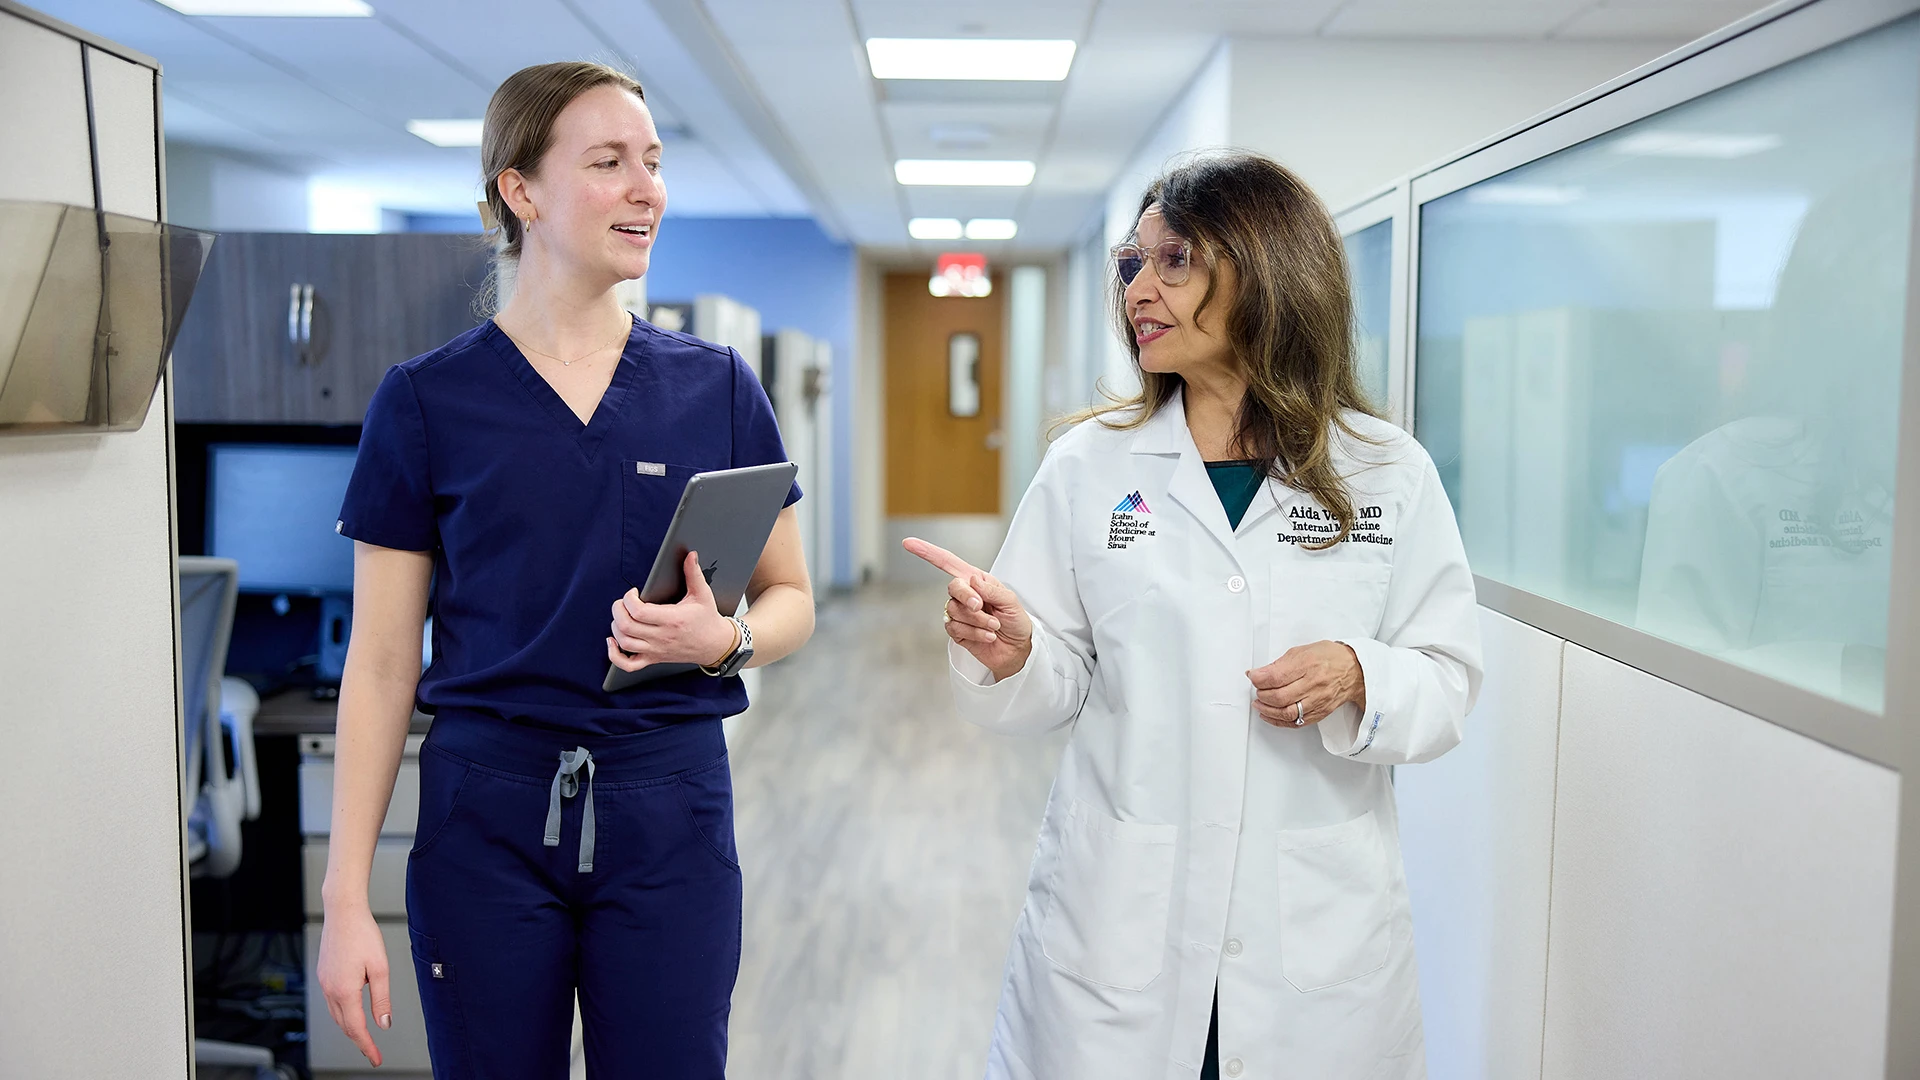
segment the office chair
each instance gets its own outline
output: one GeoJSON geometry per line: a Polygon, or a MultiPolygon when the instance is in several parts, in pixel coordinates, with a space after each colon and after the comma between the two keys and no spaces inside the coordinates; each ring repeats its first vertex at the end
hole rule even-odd
{"type": "MultiPolygon", "coordinates": [[[[187,815],[189,867],[193,877],[228,877],[236,870],[241,858],[241,822],[259,817],[260,796],[251,725],[260,701],[248,683],[223,676],[236,605],[238,566],[233,560],[201,557],[179,558],[181,649],[184,691],[184,811],[187,815]]],[[[219,1075],[252,1078],[279,1078],[272,1052],[266,1048],[196,1039],[193,1053],[203,1080],[219,1075]]]]}

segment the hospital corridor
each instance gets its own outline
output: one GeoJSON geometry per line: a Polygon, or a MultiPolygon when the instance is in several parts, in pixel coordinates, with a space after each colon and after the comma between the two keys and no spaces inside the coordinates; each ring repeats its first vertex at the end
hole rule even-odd
{"type": "Polygon", "coordinates": [[[0,0],[0,1080],[1920,1080],[1920,738],[1920,0],[0,0]]]}

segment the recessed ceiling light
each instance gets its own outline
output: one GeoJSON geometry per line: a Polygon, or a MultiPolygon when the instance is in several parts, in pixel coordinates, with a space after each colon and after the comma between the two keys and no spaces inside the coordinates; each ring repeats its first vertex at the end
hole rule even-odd
{"type": "Polygon", "coordinates": [[[372,15],[372,8],[363,0],[160,0],[166,5],[184,14],[198,16],[262,17],[366,17],[372,15]]]}
{"type": "Polygon", "coordinates": [[[904,185],[965,186],[1026,186],[1032,182],[1036,167],[1032,161],[942,160],[907,159],[895,162],[896,180],[904,185]]]}
{"type": "Polygon", "coordinates": [[[872,38],[865,42],[874,78],[883,79],[1033,81],[1060,81],[1067,77],[1077,45],[1072,40],[872,38]]]}
{"type": "Polygon", "coordinates": [[[407,131],[436,146],[449,147],[475,147],[482,143],[483,119],[439,119],[435,120],[412,120],[407,123],[407,131]]]}
{"type": "Polygon", "coordinates": [[[925,240],[947,240],[958,239],[963,236],[962,223],[956,218],[915,218],[909,221],[909,233],[914,239],[925,240]]]}
{"type": "Polygon", "coordinates": [[[965,238],[972,240],[1001,240],[1013,238],[1017,233],[1017,223],[1011,219],[999,219],[978,218],[967,221],[965,228],[965,238]]]}
{"type": "Polygon", "coordinates": [[[1707,134],[1651,131],[1628,136],[1616,144],[1616,152],[1630,155],[1687,158],[1730,159],[1748,156],[1778,147],[1782,142],[1781,136],[1771,134],[1707,134]]]}

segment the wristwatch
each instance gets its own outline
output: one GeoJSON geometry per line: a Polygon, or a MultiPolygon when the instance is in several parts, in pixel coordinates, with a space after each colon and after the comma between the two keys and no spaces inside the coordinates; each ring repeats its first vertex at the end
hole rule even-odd
{"type": "Polygon", "coordinates": [[[738,644],[731,653],[714,666],[702,666],[701,670],[708,675],[722,678],[735,676],[746,667],[754,652],[752,633],[750,626],[743,620],[737,617],[728,616],[729,620],[735,624],[739,639],[738,644]]]}

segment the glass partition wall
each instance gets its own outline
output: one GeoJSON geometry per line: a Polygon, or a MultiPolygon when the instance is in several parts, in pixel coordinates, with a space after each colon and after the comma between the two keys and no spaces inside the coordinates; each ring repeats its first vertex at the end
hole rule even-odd
{"type": "Polygon", "coordinates": [[[1901,373],[1913,235],[1916,132],[1920,132],[1920,16],[1909,16],[1824,47],[1419,203],[1415,432],[1434,458],[1457,513],[1472,565],[1478,575],[1874,714],[1883,712],[1901,373]]]}
{"type": "Polygon", "coordinates": [[[1354,307],[1356,360],[1361,385],[1381,413],[1398,422],[1404,422],[1402,378],[1405,368],[1405,291],[1407,267],[1403,238],[1407,227],[1408,189],[1401,184],[1335,216],[1342,233],[1354,307]]]}

